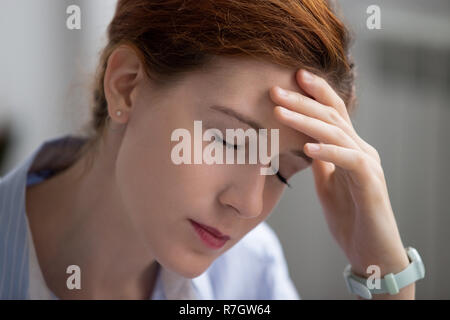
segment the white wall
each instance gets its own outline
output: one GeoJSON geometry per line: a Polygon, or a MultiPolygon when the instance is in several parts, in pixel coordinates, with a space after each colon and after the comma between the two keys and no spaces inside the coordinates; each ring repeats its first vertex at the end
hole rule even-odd
{"type": "Polygon", "coordinates": [[[82,123],[87,120],[90,95],[89,88],[98,57],[97,53],[106,40],[105,29],[114,12],[116,0],[38,0],[2,0],[0,6],[0,36],[2,43],[0,53],[0,116],[3,121],[8,121],[12,124],[14,137],[13,147],[1,174],[3,174],[15,166],[17,162],[39,145],[45,139],[77,130],[82,123]],[[73,3],[81,8],[82,30],[69,30],[66,26],[66,8],[73,3]]]}

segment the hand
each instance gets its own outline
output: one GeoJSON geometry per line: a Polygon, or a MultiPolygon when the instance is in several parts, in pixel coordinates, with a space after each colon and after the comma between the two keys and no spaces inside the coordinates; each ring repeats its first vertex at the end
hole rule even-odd
{"type": "Polygon", "coordinates": [[[366,268],[370,265],[379,265],[381,272],[381,277],[390,272],[396,273],[407,267],[409,261],[402,243],[391,206],[383,170],[377,150],[358,136],[353,127],[344,102],[325,80],[304,70],[300,70],[296,74],[296,79],[299,85],[312,99],[297,92],[285,90],[288,94],[284,97],[275,86],[270,91],[270,96],[277,105],[274,109],[275,117],[284,124],[316,140],[319,144],[306,143],[304,147],[305,153],[313,159],[312,167],[316,189],[330,231],[335,239],[346,255],[355,273],[367,278],[366,268]],[[321,148],[316,151],[312,150],[314,145],[321,148]]]}

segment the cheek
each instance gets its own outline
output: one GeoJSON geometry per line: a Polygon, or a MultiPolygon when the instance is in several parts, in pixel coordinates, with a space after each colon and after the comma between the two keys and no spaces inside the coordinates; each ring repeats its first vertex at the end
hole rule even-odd
{"type": "Polygon", "coordinates": [[[179,192],[178,196],[182,198],[189,198],[192,200],[203,198],[209,202],[211,202],[211,198],[217,195],[220,189],[226,182],[226,175],[225,171],[216,165],[196,164],[183,164],[171,169],[173,173],[177,176],[179,184],[176,188],[179,192]]]}
{"type": "Polygon", "coordinates": [[[149,247],[153,255],[161,265],[188,278],[194,278],[203,273],[213,261],[213,257],[197,251],[196,236],[187,219],[201,211],[199,201],[203,199],[197,195],[199,191],[195,185],[190,187],[190,183],[183,183],[184,178],[191,180],[190,174],[194,173],[186,167],[174,169],[169,167],[148,168],[147,164],[161,165],[150,162],[154,159],[153,153],[142,155],[136,159],[131,159],[133,155],[133,150],[124,147],[124,155],[117,159],[117,178],[121,195],[131,221],[137,232],[149,247]],[[179,183],[175,183],[177,179],[179,183]]]}
{"type": "Polygon", "coordinates": [[[155,125],[149,134],[135,134],[132,130],[128,130],[124,136],[116,162],[116,178],[120,195],[128,214],[138,228],[148,232],[157,226],[158,231],[164,230],[168,232],[179,224],[181,220],[194,217],[200,213],[205,214],[210,211],[218,185],[223,185],[221,171],[219,166],[187,164],[175,165],[171,159],[172,144],[170,140],[171,133],[155,125]]]}
{"type": "Polygon", "coordinates": [[[122,201],[127,210],[128,215],[132,218],[137,226],[145,231],[150,231],[153,226],[161,223],[157,220],[171,215],[163,215],[158,213],[163,212],[167,212],[164,207],[168,202],[173,183],[169,174],[170,158],[169,142],[170,136],[165,131],[163,126],[154,119],[159,115],[157,113],[152,119],[144,115],[140,118],[136,117],[128,124],[124,135],[121,144],[116,161],[116,172],[117,186],[119,190],[122,201]]]}
{"type": "Polygon", "coordinates": [[[155,165],[148,161],[150,153],[147,149],[131,144],[124,138],[116,163],[116,181],[120,196],[128,214],[139,225],[144,222],[143,219],[151,219],[152,213],[156,211],[159,202],[155,201],[155,191],[159,191],[155,188],[155,184],[161,179],[158,175],[159,170],[155,170],[155,165]]]}

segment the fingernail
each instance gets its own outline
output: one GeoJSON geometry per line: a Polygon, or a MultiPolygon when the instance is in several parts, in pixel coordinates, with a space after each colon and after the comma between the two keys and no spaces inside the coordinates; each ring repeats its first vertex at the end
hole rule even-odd
{"type": "Polygon", "coordinates": [[[280,96],[286,97],[288,96],[288,92],[279,87],[277,87],[277,91],[280,96]]]}
{"type": "Polygon", "coordinates": [[[311,82],[313,79],[313,75],[309,72],[306,70],[302,70],[302,75],[305,82],[311,82]]]}
{"type": "Polygon", "coordinates": [[[320,150],[320,145],[318,144],[314,144],[308,143],[307,146],[308,150],[312,152],[316,152],[316,151],[320,150]]]}

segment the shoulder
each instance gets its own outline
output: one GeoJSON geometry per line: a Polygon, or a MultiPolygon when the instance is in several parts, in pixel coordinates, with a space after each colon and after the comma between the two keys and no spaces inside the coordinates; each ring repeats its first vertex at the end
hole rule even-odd
{"type": "Polygon", "coordinates": [[[29,162],[29,158],[27,161],[23,162],[0,179],[0,299],[23,299],[26,295],[26,282],[25,280],[27,259],[26,255],[27,245],[26,241],[27,235],[24,199],[26,172],[29,162]]]}
{"type": "Polygon", "coordinates": [[[294,286],[289,276],[286,262],[281,244],[275,232],[266,222],[262,222],[243,237],[240,241],[214,261],[214,262],[208,270],[212,286],[217,299],[297,299],[298,297],[294,286]],[[278,291],[283,289],[284,293],[278,291]]]}
{"type": "Polygon", "coordinates": [[[46,156],[45,149],[51,146],[53,142],[62,140],[58,138],[43,143],[37,148],[30,153],[13,168],[0,178],[0,299],[22,299],[27,296],[28,276],[28,245],[27,241],[28,237],[26,209],[26,193],[28,174],[36,162],[46,156]]]}

